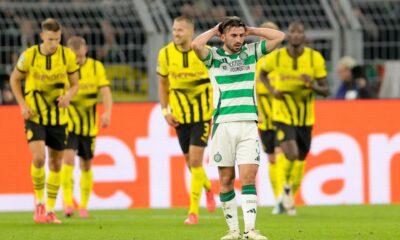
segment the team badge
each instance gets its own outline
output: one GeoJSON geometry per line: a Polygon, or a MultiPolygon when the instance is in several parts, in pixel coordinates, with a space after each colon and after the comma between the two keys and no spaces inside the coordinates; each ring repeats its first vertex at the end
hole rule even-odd
{"type": "Polygon", "coordinates": [[[281,141],[284,139],[285,135],[284,131],[283,130],[279,130],[277,133],[277,138],[280,142],[281,141]]]}
{"type": "Polygon", "coordinates": [[[220,67],[222,70],[227,71],[229,68],[229,64],[224,62],[224,63],[221,64],[220,67]]]}
{"type": "Polygon", "coordinates": [[[28,140],[31,140],[33,136],[33,133],[31,129],[28,129],[26,133],[26,136],[28,140]]]}
{"type": "Polygon", "coordinates": [[[242,52],[239,54],[239,58],[242,60],[246,60],[244,59],[248,58],[248,54],[246,52],[242,52]]]}
{"type": "Polygon", "coordinates": [[[219,152],[215,154],[214,155],[214,161],[217,162],[221,162],[222,160],[222,156],[219,152]]]}

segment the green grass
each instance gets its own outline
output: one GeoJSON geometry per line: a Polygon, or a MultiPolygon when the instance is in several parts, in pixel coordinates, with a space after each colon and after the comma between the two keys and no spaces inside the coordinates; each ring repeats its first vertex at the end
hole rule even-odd
{"type": "MultiPolygon", "coordinates": [[[[78,239],[87,240],[95,239],[120,240],[205,240],[218,239],[225,233],[227,228],[220,209],[215,213],[211,214],[202,209],[199,226],[186,226],[182,224],[186,213],[186,209],[134,209],[132,210],[97,211],[91,211],[90,219],[80,219],[76,217],[67,220],[59,214],[63,221],[63,225],[42,225],[34,224],[32,220],[32,213],[0,213],[0,240],[7,240],[13,239],[24,240],[37,239],[72,240],[78,239]]],[[[319,207],[298,207],[298,216],[294,217],[282,216],[274,216],[270,214],[271,208],[259,208],[257,222],[257,227],[272,240],[320,240],[324,239],[335,240],[367,240],[371,239],[382,240],[400,239],[400,205],[378,205],[374,206],[349,206],[319,207]]]]}

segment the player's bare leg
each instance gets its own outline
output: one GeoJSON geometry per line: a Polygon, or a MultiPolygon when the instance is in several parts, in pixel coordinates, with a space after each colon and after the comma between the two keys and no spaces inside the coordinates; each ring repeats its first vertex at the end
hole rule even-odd
{"type": "Polygon", "coordinates": [[[70,217],[73,215],[74,208],[73,205],[73,188],[74,184],[73,173],[74,168],[76,151],[72,149],[66,149],[65,151],[64,149],[63,163],[61,175],[61,183],[63,192],[64,208],[64,212],[65,216],[70,217]]]}
{"type": "Polygon", "coordinates": [[[32,160],[31,171],[32,181],[34,186],[35,198],[36,196],[35,205],[35,210],[33,220],[38,223],[46,223],[46,215],[44,195],[45,183],[45,171],[44,167],[45,161],[45,141],[33,141],[29,143],[29,147],[31,151],[33,159],[32,160]]]}

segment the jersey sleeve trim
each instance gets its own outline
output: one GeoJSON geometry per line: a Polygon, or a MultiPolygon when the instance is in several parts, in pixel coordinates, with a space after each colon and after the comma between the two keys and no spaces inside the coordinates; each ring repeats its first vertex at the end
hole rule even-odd
{"type": "Polygon", "coordinates": [[[28,72],[26,71],[24,71],[17,67],[16,68],[17,70],[22,73],[25,74],[28,72]]]}
{"type": "Polygon", "coordinates": [[[263,55],[266,55],[268,53],[266,45],[266,40],[262,40],[261,43],[261,50],[263,55]]]}
{"type": "Polygon", "coordinates": [[[79,71],[80,68],[76,69],[77,70],[70,72],[66,72],[70,75],[73,74],[79,71]]]}

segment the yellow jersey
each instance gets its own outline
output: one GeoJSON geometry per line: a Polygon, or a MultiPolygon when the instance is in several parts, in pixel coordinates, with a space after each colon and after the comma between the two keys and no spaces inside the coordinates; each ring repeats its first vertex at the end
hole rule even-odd
{"type": "Polygon", "coordinates": [[[87,58],[85,63],[80,66],[80,70],[79,89],[77,94],[73,98],[68,109],[69,117],[68,126],[68,130],[76,135],[93,137],[97,135],[98,131],[98,115],[96,110],[99,88],[109,86],[109,82],[107,79],[104,67],[102,63],[91,58],[87,58]]]}
{"type": "Polygon", "coordinates": [[[207,68],[192,50],[185,52],[178,50],[175,44],[172,42],[159,51],[157,73],[161,76],[169,78],[169,103],[172,115],[176,117],[181,124],[186,124],[204,121],[209,121],[211,118],[213,109],[212,100],[212,90],[207,68]]]}
{"type": "Polygon", "coordinates": [[[24,98],[29,106],[36,114],[29,120],[38,124],[46,126],[50,125],[53,126],[67,124],[68,118],[67,109],[58,107],[58,103],[57,98],[65,94],[67,86],[69,85],[68,74],[72,74],[79,70],[79,67],[76,61],[76,56],[72,50],[61,45],[59,45],[55,53],[48,55],[41,54],[39,45],[35,45],[24,51],[19,58],[16,67],[19,72],[26,74],[24,94],[24,98]]]}
{"type": "Polygon", "coordinates": [[[273,118],[274,122],[279,122],[290,125],[297,126],[311,126],[315,123],[314,106],[315,95],[313,91],[306,87],[302,75],[308,75],[314,82],[317,79],[326,77],[327,75],[324,57],[317,51],[305,46],[303,53],[296,59],[294,59],[290,56],[287,48],[282,48],[273,52],[269,56],[269,61],[265,61],[264,70],[267,72],[273,72],[275,71],[278,76],[275,81],[274,86],[275,88],[283,93],[284,99],[282,100],[273,98],[273,118]]]}
{"type": "MultiPolygon", "coordinates": [[[[259,75],[261,70],[264,66],[266,61],[269,61],[268,58],[269,55],[266,55],[259,59],[256,65],[256,88],[258,107],[258,112],[260,120],[258,124],[258,128],[263,131],[271,130],[275,129],[273,124],[272,113],[272,104],[273,98],[268,89],[263,82],[259,79],[259,75]]],[[[272,86],[274,85],[275,80],[277,76],[276,72],[269,72],[267,77],[268,77],[272,86]]]]}

